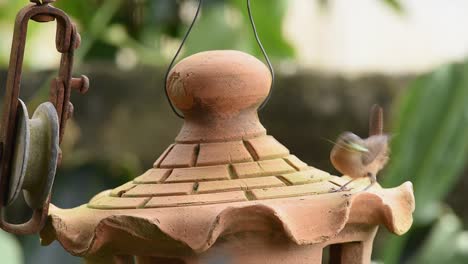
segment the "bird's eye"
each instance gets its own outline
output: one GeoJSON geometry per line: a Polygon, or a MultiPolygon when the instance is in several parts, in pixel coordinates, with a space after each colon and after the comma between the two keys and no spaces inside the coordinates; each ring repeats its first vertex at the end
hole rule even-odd
{"type": "Polygon", "coordinates": [[[350,144],[350,141],[346,139],[342,140],[345,142],[343,143],[350,144]]]}

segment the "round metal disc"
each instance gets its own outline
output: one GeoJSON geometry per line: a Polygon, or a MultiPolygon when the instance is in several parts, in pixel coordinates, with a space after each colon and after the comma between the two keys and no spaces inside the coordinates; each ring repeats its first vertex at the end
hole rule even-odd
{"type": "Polygon", "coordinates": [[[26,172],[25,181],[29,184],[24,184],[24,195],[26,203],[33,209],[41,208],[51,192],[56,172],[59,154],[60,150],[59,145],[59,122],[57,113],[55,107],[49,102],[40,104],[34,113],[30,122],[30,142],[28,167],[26,172]]]}
{"type": "Polygon", "coordinates": [[[9,184],[7,192],[7,205],[11,204],[15,200],[22,189],[22,187],[26,171],[27,163],[29,157],[30,135],[29,127],[28,122],[29,121],[27,109],[23,101],[19,99],[19,105],[17,115],[17,121],[16,134],[14,137],[15,143],[12,155],[11,163],[11,174],[7,176],[9,176],[9,184]]]}

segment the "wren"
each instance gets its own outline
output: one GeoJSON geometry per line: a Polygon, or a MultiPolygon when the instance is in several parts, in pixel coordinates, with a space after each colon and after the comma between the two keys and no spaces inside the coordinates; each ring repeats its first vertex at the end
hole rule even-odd
{"type": "Polygon", "coordinates": [[[368,177],[371,183],[362,191],[365,191],[375,184],[377,173],[385,166],[389,159],[389,136],[383,133],[383,111],[380,106],[374,105],[371,109],[369,125],[369,137],[364,139],[350,132],[343,132],[338,138],[331,152],[330,156],[331,162],[338,171],[344,175],[351,177],[351,180],[336,191],[344,191],[349,184],[355,180],[364,177],[368,177]]]}

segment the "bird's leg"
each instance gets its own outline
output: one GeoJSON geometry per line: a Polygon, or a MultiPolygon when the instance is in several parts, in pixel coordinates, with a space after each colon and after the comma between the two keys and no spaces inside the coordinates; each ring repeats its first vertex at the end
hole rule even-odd
{"type": "Polygon", "coordinates": [[[350,190],[345,187],[347,186],[357,178],[354,178],[352,179],[343,185],[337,190],[331,191],[334,192],[338,192],[350,190]]]}
{"type": "Polygon", "coordinates": [[[363,190],[363,191],[367,191],[370,188],[375,184],[377,180],[376,181],[376,176],[374,174],[370,173],[369,174],[368,172],[367,177],[369,177],[370,181],[370,184],[364,189],[363,190]]]}

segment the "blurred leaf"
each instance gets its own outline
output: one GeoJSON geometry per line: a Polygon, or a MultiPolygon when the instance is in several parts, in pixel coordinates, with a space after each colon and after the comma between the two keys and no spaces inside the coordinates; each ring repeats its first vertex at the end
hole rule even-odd
{"type": "Polygon", "coordinates": [[[9,261],[6,263],[11,264],[19,264],[23,263],[23,259],[22,252],[20,245],[14,236],[10,235],[10,234],[0,230],[0,255],[2,260],[3,260],[2,263],[4,263],[3,261],[9,261]]]}
{"type": "MultiPolygon", "coordinates": [[[[105,0],[99,8],[92,12],[93,16],[89,23],[92,30],[86,31],[79,30],[81,37],[81,42],[80,46],[75,53],[74,63],[74,67],[77,67],[89,53],[91,49],[97,40],[105,36],[104,31],[107,30],[110,22],[113,17],[118,10],[122,3],[122,0],[105,0]]],[[[57,74],[54,72],[49,75],[49,76],[45,82],[41,85],[36,94],[31,101],[33,105],[38,105],[48,97],[50,80],[57,74]]],[[[64,10],[64,11],[68,13],[68,10],[64,10]]]]}
{"type": "Polygon", "coordinates": [[[86,29],[90,27],[90,22],[95,14],[96,9],[102,4],[100,0],[100,2],[94,1],[58,1],[53,5],[65,11],[69,15],[71,16],[73,21],[78,23],[80,27],[86,29]]]}
{"type": "MultiPolygon", "coordinates": [[[[400,12],[404,11],[403,10],[403,8],[399,0],[384,0],[382,1],[395,11],[400,12]]],[[[318,0],[318,4],[321,9],[326,10],[330,7],[330,1],[328,0],[318,0]]]]}
{"type": "Polygon", "coordinates": [[[396,11],[400,12],[404,10],[403,9],[399,0],[385,0],[383,1],[393,9],[396,11]]]}
{"type": "Polygon", "coordinates": [[[400,236],[393,235],[389,236],[382,247],[384,249],[383,252],[382,256],[380,256],[380,259],[384,261],[381,261],[386,264],[390,264],[394,263],[395,264],[400,263],[401,256],[406,242],[409,237],[409,233],[405,233],[407,234],[400,236]]]}
{"type": "MultiPolygon", "coordinates": [[[[23,8],[28,5],[28,1],[0,1],[0,67],[5,66],[5,67],[9,64],[11,45],[15,21],[18,12],[23,8]]],[[[42,41],[44,37],[44,32],[47,32],[46,26],[44,26],[38,23],[30,21],[28,25],[27,36],[28,40],[34,40],[46,46],[42,41]]],[[[26,48],[24,60],[24,69],[28,68],[32,62],[36,62],[37,65],[38,57],[43,60],[45,58],[38,56],[33,60],[31,55],[38,55],[32,53],[37,49],[37,45],[32,44],[28,41],[26,48]]],[[[50,38],[53,39],[53,34],[50,38]]],[[[53,47],[54,51],[55,47],[53,47]]]]}
{"type": "MultiPolygon", "coordinates": [[[[288,2],[284,0],[262,0],[260,1],[251,1],[251,8],[252,14],[258,33],[260,39],[268,55],[274,58],[286,58],[294,56],[294,50],[284,37],[282,29],[283,22],[288,6],[288,2]]],[[[243,16],[243,38],[249,39],[251,50],[257,55],[262,55],[254,36],[248,15],[246,0],[231,0],[230,2],[236,7],[243,16]]]]}
{"type": "Polygon", "coordinates": [[[323,10],[327,10],[329,7],[329,0],[318,0],[318,4],[321,9],[323,10]]]}
{"type": "Polygon", "coordinates": [[[468,94],[468,68],[466,64],[445,66],[430,75],[423,77],[410,86],[408,93],[402,102],[400,114],[395,126],[395,134],[399,134],[394,140],[392,146],[392,160],[384,180],[384,185],[394,186],[405,180],[413,180],[416,198],[418,204],[415,215],[416,222],[427,223],[434,219],[424,219],[426,208],[435,209],[434,203],[443,198],[450,189],[457,178],[467,156],[468,142],[466,135],[468,131],[468,106],[464,101],[468,94]]]}
{"type": "Polygon", "coordinates": [[[82,42],[81,46],[77,51],[77,58],[75,63],[80,63],[81,61],[88,53],[98,39],[105,35],[105,31],[107,30],[112,18],[117,12],[121,6],[123,0],[105,0],[102,4],[98,9],[92,12],[93,15],[89,22],[89,26],[87,31],[82,32],[82,42]]]}
{"type": "MultiPolygon", "coordinates": [[[[442,67],[433,73],[422,77],[414,82],[408,89],[407,93],[402,100],[395,126],[394,133],[398,135],[392,143],[392,158],[387,172],[383,180],[383,186],[396,186],[409,179],[413,182],[417,207],[414,216],[415,220],[414,225],[422,225],[430,223],[439,214],[440,202],[451,189],[458,178],[467,158],[468,150],[468,107],[466,100],[468,96],[468,64],[455,64],[442,67]]],[[[388,264],[397,263],[404,244],[404,238],[390,240],[385,248],[390,250],[385,251],[384,262],[388,264]]]]}
{"type": "Polygon", "coordinates": [[[14,22],[15,17],[18,12],[22,7],[26,6],[27,2],[19,1],[4,1],[0,2],[0,22],[14,22]]]}
{"type": "MultiPolygon", "coordinates": [[[[184,47],[186,54],[192,54],[200,51],[226,49],[237,49],[241,48],[241,44],[239,40],[241,33],[238,28],[231,27],[225,18],[225,11],[228,6],[224,4],[217,4],[212,6],[203,6],[202,11],[195,24],[190,34],[184,47]]],[[[182,35],[185,34],[186,28],[184,27],[182,35]]],[[[176,45],[179,46],[179,40],[176,45]]]]}
{"type": "MultiPolygon", "coordinates": [[[[245,0],[232,0],[225,3],[214,3],[210,5],[206,4],[202,7],[202,11],[184,47],[186,54],[192,54],[201,51],[217,49],[238,49],[259,56],[263,56],[255,39],[248,16],[246,2],[245,0]]],[[[282,0],[269,1],[263,0],[261,1],[252,1],[251,5],[253,15],[259,36],[269,56],[275,58],[284,58],[294,56],[294,50],[282,35],[282,26],[283,20],[287,7],[287,2],[282,0]]],[[[183,35],[187,29],[185,25],[179,35],[183,35]]]]}
{"type": "Polygon", "coordinates": [[[468,263],[468,256],[462,252],[465,248],[460,247],[460,243],[465,243],[466,232],[462,231],[462,224],[460,219],[452,213],[449,213],[444,215],[439,219],[426,240],[425,241],[417,255],[409,261],[409,263],[420,264],[437,264],[444,263],[457,264],[468,263]]]}

